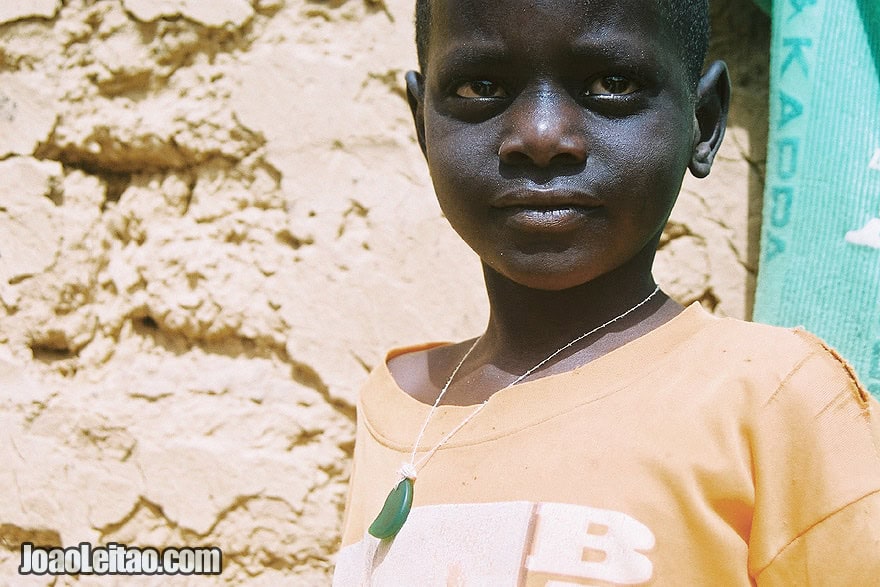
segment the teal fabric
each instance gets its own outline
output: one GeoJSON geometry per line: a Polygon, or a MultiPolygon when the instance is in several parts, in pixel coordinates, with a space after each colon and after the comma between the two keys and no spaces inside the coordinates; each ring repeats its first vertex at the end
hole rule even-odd
{"type": "Polygon", "coordinates": [[[755,321],[788,326],[802,325],[823,338],[849,361],[872,393],[880,398],[880,0],[772,0],[771,90],[769,138],[760,263],[754,313],[755,321]]]}

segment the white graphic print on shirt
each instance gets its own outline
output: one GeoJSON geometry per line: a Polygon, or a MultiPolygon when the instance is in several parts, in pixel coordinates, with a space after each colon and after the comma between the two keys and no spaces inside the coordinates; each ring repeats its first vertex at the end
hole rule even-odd
{"type": "Polygon", "coordinates": [[[507,502],[503,503],[437,505],[414,508],[400,533],[391,541],[379,541],[368,535],[361,541],[342,549],[338,556],[334,585],[519,585],[588,585],[596,581],[622,585],[635,585],[652,579],[653,566],[648,554],[655,544],[655,537],[648,527],[625,513],[574,505],[551,503],[507,502]]]}

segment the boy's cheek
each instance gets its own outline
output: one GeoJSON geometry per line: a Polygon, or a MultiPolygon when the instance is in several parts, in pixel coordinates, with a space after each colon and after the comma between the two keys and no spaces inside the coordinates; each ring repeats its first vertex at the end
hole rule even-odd
{"type": "Polygon", "coordinates": [[[491,137],[478,137],[466,132],[454,131],[442,132],[432,131],[427,136],[427,163],[431,174],[435,181],[442,180],[442,184],[465,185],[475,180],[486,181],[498,177],[499,164],[497,150],[491,137]]]}
{"type": "Polygon", "coordinates": [[[459,153],[466,153],[470,156],[474,155],[477,150],[497,155],[497,146],[493,149],[491,145],[496,144],[498,133],[493,122],[473,123],[467,123],[435,114],[425,117],[426,133],[426,138],[431,149],[445,153],[446,158],[455,157],[459,153]]]}

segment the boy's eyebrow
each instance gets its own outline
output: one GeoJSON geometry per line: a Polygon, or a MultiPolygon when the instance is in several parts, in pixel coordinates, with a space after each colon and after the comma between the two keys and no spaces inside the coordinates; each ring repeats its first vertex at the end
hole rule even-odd
{"type": "Polygon", "coordinates": [[[631,43],[621,42],[618,38],[610,41],[604,41],[600,43],[580,43],[571,46],[571,54],[577,57],[600,59],[608,61],[619,61],[628,62],[633,64],[653,66],[658,61],[655,52],[650,50],[645,50],[644,46],[636,46],[631,43]]]}
{"type": "Polygon", "coordinates": [[[613,35],[605,34],[606,26],[593,30],[587,30],[575,39],[572,52],[576,55],[592,56],[597,55],[610,58],[639,59],[647,59],[654,62],[657,45],[652,42],[646,49],[645,38],[637,32],[625,31],[609,27],[613,31],[613,35]]]}
{"type": "Polygon", "coordinates": [[[480,40],[459,45],[433,58],[438,66],[438,72],[441,76],[453,73],[451,71],[466,65],[478,63],[483,64],[489,64],[500,63],[511,58],[502,41],[491,41],[487,39],[478,39],[480,40]]]}

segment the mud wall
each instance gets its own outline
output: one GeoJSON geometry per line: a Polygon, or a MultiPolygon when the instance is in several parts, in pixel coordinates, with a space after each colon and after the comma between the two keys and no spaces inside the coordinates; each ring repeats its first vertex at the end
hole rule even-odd
{"type": "MultiPolygon", "coordinates": [[[[170,584],[325,585],[336,546],[353,434],[353,403],[359,383],[389,345],[473,336],[485,318],[478,262],[446,226],[433,199],[402,91],[402,73],[415,65],[408,0],[5,0],[0,1],[0,482],[0,584],[72,585],[71,578],[25,580],[15,575],[21,541],[70,546],[83,541],[137,545],[218,545],[224,550],[224,573],[218,579],[180,578],[170,584]]],[[[715,6],[715,52],[730,58],[737,97],[727,140],[711,179],[687,182],[657,258],[657,278],[682,302],[700,299],[717,313],[747,317],[753,288],[766,122],[767,23],[747,0],[732,0],[715,6]]],[[[166,580],[144,578],[123,584],[167,584],[166,580]]]]}

